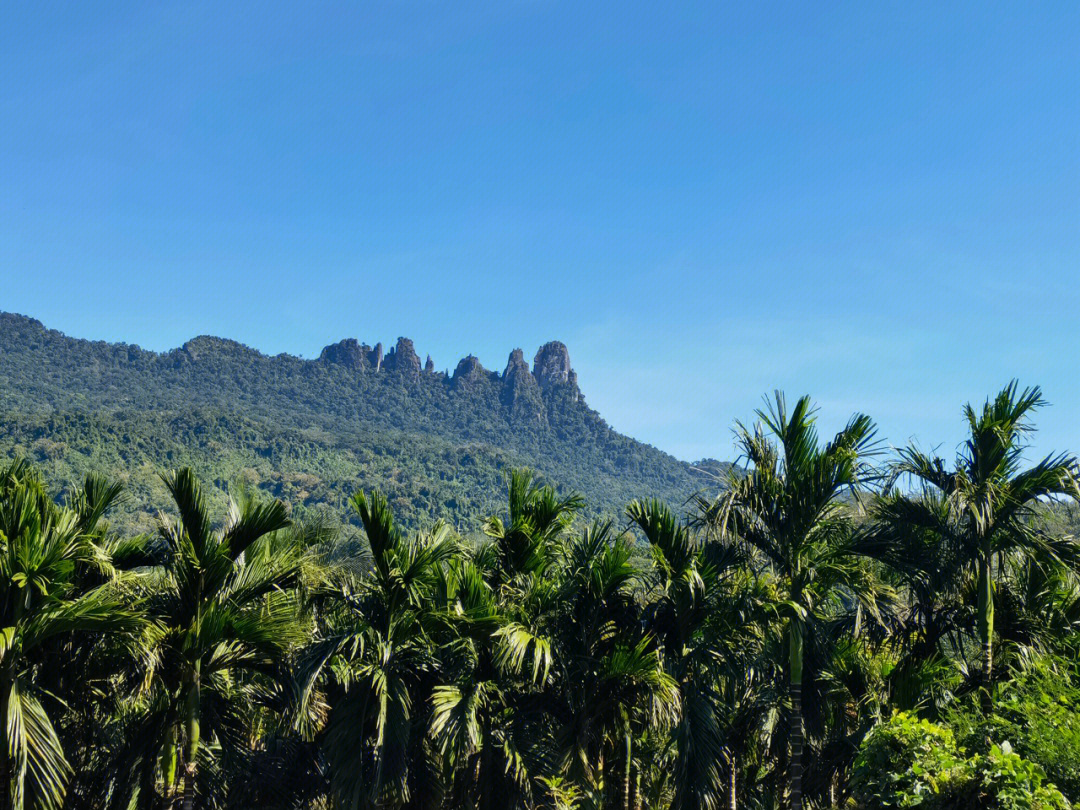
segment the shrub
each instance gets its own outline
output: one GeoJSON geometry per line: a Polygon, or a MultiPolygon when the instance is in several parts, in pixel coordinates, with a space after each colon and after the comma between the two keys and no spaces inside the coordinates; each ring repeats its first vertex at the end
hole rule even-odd
{"type": "Polygon", "coordinates": [[[1007,743],[990,746],[986,753],[968,757],[949,728],[900,712],[870,733],[864,741],[855,762],[850,786],[855,804],[864,810],[917,807],[927,810],[1064,810],[1071,806],[1063,794],[1047,781],[1045,773],[1039,765],[1016,754],[1007,743]]]}
{"type": "Polygon", "coordinates": [[[1080,716],[1075,709],[1080,703],[1080,692],[1070,676],[1070,666],[1064,661],[1047,658],[1031,662],[998,687],[991,715],[985,717],[975,701],[951,714],[947,721],[955,730],[960,744],[972,751],[987,753],[989,740],[1007,741],[1018,755],[1039,765],[1054,784],[1073,802],[1080,800],[1080,716]]]}
{"type": "Polygon", "coordinates": [[[865,808],[900,808],[913,807],[932,808],[949,807],[942,801],[958,793],[958,787],[971,782],[971,763],[962,756],[951,730],[904,712],[900,712],[871,732],[863,743],[855,761],[851,781],[852,793],[858,805],[865,808]]]}
{"type": "Polygon", "coordinates": [[[987,755],[974,757],[971,761],[974,766],[975,778],[969,790],[970,801],[962,803],[956,803],[955,807],[985,807],[1000,810],[1064,810],[1071,806],[1062,794],[1053,785],[1046,782],[1045,773],[1039,765],[1019,756],[1006,743],[1001,746],[993,745],[987,755]]]}

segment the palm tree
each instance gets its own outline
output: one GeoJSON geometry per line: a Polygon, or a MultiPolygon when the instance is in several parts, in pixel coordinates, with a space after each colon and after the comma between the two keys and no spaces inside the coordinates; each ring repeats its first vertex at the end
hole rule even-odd
{"type": "Polygon", "coordinates": [[[444,682],[435,691],[432,731],[454,776],[454,800],[463,805],[487,808],[524,806],[530,803],[536,779],[553,758],[556,745],[550,726],[551,696],[548,690],[553,674],[560,594],[555,573],[564,556],[565,534],[583,501],[576,494],[560,498],[553,488],[536,483],[529,472],[514,470],[508,480],[508,515],[487,519],[484,529],[491,541],[454,562],[448,570],[447,597],[456,639],[443,650],[444,682]]]}
{"type": "Polygon", "coordinates": [[[584,505],[583,499],[575,493],[561,499],[553,487],[539,484],[528,470],[512,470],[508,479],[508,514],[505,519],[494,515],[485,522],[484,531],[494,542],[487,548],[493,556],[489,564],[485,561],[486,575],[493,586],[513,589],[525,579],[541,577],[560,560],[561,546],[565,533],[574,517],[584,505]]]}
{"type": "Polygon", "coordinates": [[[1030,415],[1045,404],[1039,387],[1020,389],[1014,380],[993,399],[988,399],[979,411],[969,404],[964,409],[970,435],[961,447],[951,471],[941,458],[928,456],[912,446],[902,450],[892,472],[892,481],[908,476],[923,486],[923,494],[904,499],[904,507],[917,523],[942,525],[961,570],[973,571],[977,583],[976,622],[981,654],[981,679],[986,688],[992,681],[994,650],[994,581],[1008,555],[1048,555],[1075,566],[1080,560],[1080,550],[1070,537],[1052,537],[1040,529],[1035,519],[1039,505],[1058,496],[1080,497],[1076,478],[1077,460],[1069,454],[1052,454],[1027,469],[1022,469],[1025,437],[1033,431],[1030,415]]]}
{"type": "Polygon", "coordinates": [[[562,770],[579,785],[585,795],[616,797],[624,810],[631,810],[638,787],[634,767],[635,741],[648,730],[664,733],[680,712],[677,683],[665,670],[655,637],[645,628],[637,590],[643,575],[631,561],[632,550],[627,534],[614,535],[610,521],[590,525],[568,543],[565,560],[558,575],[559,583],[556,677],[558,740],[562,770]],[[610,762],[622,768],[619,780],[607,780],[610,762]]]}
{"type": "Polygon", "coordinates": [[[4,730],[0,753],[0,810],[18,810],[31,805],[57,809],[62,803],[71,770],[55,727],[46,709],[49,694],[41,687],[41,652],[56,640],[90,634],[134,632],[144,620],[125,606],[109,555],[94,542],[92,529],[111,498],[104,498],[87,512],[54,506],[37,475],[18,459],[0,471],[0,627],[0,729],[4,730]],[[80,580],[80,569],[93,569],[98,583],[87,588],[80,580]]]}
{"type": "MultiPolygon", "coordinates": [[[[136,693],[151,650],[147,642],[154,632],[148,625],[138,633],[85,632],[54,637],[39,653],[42,660],[34,679],[41,689],[60,699],[64,708],[53,717],[57,731],[63,741],[73,773],[67,788],[64,807],[73,810],[102,807],[103,798],[115,793],[119,774],[111,758],[124,734],[124,704],[136,693]],[[88,694],[94,694],[95,700],[86,700],[88,694]]],[[[83,532],[109,559],[113,571],[102,571],[98,566],[81,563],[74,567],[71,583],[77,591],[88,591],[110,582],[129,611],[143,612],[137,596],[143,572],[156,561],[147,535],[123,536],[113,531],[105,517],[109,509],[124,496],[121,485],[102,476],[91,472],[67,499],[67,507],[76,513],[83,532]]]]}
{"type": "Polygon", "coordinates": [[[452,778],[450,788],[453,805],[488,810],[498,807],[525,807],[533,805],[533,779],[545,773],[554,758],[555,743],[551,727],[552,697],[549,692],[554,661],[554,626],[549,620],[555,613],[554,590],[548,581],[534,580],[529,590],[514,590],[517,605],[499,598],[508,591],[495,591],[485,579],[486,567],[492,560],[463,559],[452,562],[449,573],[450,615],[456,638],[441,650],[443,681],[434,691],[431,732],[452,778]]]}
{"type": "Polygon", "coordinates": [[[322,740],[331,768],[331,785],[344,808],[436,806],[441,799],[441,781],[425,739],[432,692],[438,677],[435,650],[442,618],[443,565],[457,550],[459,544],[446,525],[438,522],[433,529],[408,538],[397,528],[385,497],[377,493],[357,493],[350,501],[363,526],[370,549],[370,562],[358,577],[347,577],[335,605],[324,616],[323,635],[305,651],[297,677],[301,721],[309,731],[322,730],[322,740]]]}
{"type": "Polygon", "coordinates": [[[935,713],[948,703],[960,674],[958,664],[974,621],[967,597],[973,588],[969,570],[964,565],[965,553],[949,501],[940,492],[927,491],[914,498],[910,493],[891,491],[873,497],[868,516],[852,545],[852,551],[883,564],[893,583],[900,588],[904,597],[896,626],[891,629],[889,642],[896,660],[887,677],[891,703],[895,709],[935,713]]]}
{"type": "Polygon", "coordinates": [[[713,630],[723,641],[724,656],[715,670],[715,689],[719,697],[724,760],[728,772],[726,807],[733,810],[746,804],[745,797],[757,792],[758,785],[743,783],[745,777],[762,771],[756,765],[768,761],[777,716],[776,703],[777,662],[773,650],[777,633],[773,606],[776,602],[774,585],[768,576],[747,569],[733,571],[723,603],[728,620],[713,630]]]}
{"type": "Polygon", "coordinates": [[[725,734],[724,695],[718,680],[726,669],[740,668],[746,661],[742,651],[749,625],[742,609],[744,594],[731,585],[746,557],[737,547],[709,542],[687,522],[679,522],[667,505],[655,500],[631,502],[626,511],[629,518],[641,530],[649,544],[653,562],[649,603],[643,619],[661,645],[665,668],[676,685],[677,720],[671,734],[674,756],[671,778],[674,786],[672,810],[711,810],[719,805],[722,795],[732,792],[731,782],[737,766],[725,734]],[[726,781],[723,765],[728,764],[728,777],[726,781]]]}
{"type": "Polygon", "coordinates": [[[194,808],[197,789],[198,764],[215,750],[241,745],[250,704],[271,692],[273,682],[285,683],[284,660],[288,650],[306,637],[298,590],[309,551],[305,534],[282,531],[291,525],[284,504],[278,500],[261,503],[249,497],[231,502],[223,525],[215,528],[198,480],[189,468],[161,476],[176,505],[178,518],[159,517],[159,536],[167,556],[163,567],[145,580],[148,610],[160,629],[154,653],[155,666],[145,675],[146,687],[140,701],[144,721],[132,735],[128,760],[134,791],[145,802],[153,794],[154,770],[159,766],[166,802],[174,796],[178,764],[182,770],[182,802],[184,810],[194,808]]]}
{"type": "Polygon", "coordinates": [[[995,632],[999,640],[999,651],[1011,652],[1013,660],[1005,663],[1021,665],[1033,656],[1050,655],[1066,656],[1074,655],[1080,624],[1080,573],[1047,554],[1005,557],[1005,571],[999,571],[995,587],[995,632]]]}
{"type": "Polygon", "coordinates": [[[875,451],[875,428],[869,417],[857,413],[825,447],[819,444],[814,410],[808,397],[801,397],[789,414],[783,393],[778,392],[766,409],[757,411],[758,422],[752,430],[738,422],[735,434],[748,468],[731,470],[725,489],[707,511],[708,520],[722,536],[744,543],[765,560],[778,580],[782,598],[776,609],[786,622],[790,711],[790,751],[789,772],[790,806],[795,810],[803,808],[803,752],[805,737],[802,697],[805,649],[810,619],[838,601],[860,606],[875,616],[879,615],[878,594],[848,550],[852,524],[850,510],[842,499],[845,493],[854,493],[872,478],[873,470],[868,461],[875,451]]]}

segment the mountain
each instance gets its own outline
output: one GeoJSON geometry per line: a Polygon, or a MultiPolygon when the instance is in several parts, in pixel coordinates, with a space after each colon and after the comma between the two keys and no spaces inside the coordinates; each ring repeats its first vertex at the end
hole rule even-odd
{"type": "Polygon", "coordinates": [[[584,494],[596,515],[617,516],[632,497],[659,497],[679,506],[696,491],[714,485],[711,474],[612,430],[584,400],[565,345],[555,341],[540,347],[530,368],[520,348],[512,351],[502,373],[483,368],[474,356],[462,358],[452,374],[436,372],[430,356],[422,363],[411,340],[401,337],[389,351],[348,339],[326,347],[317,360],[265,355],[240,343],[215,337],[199,337],[162,354],[129,345],[74,339],[21,315],[0,313],[0,456],[19,454],[33,459],[53,481],[75,481],[90,469],[109,473],[124,479],[129,495],[121,520],[144,527],[165,498],[158,471],[188,464],[215,486],[215,499],[238,484],[284,498],[300,513],[328,508],[338,515],[345,497],[360,488],[382,488],[406,526],[444,517],[466,532],[476,532],[483,516],[497,512],[504,501],[504,476],[510,466],[527,466],[558,486],[584,494]]]}

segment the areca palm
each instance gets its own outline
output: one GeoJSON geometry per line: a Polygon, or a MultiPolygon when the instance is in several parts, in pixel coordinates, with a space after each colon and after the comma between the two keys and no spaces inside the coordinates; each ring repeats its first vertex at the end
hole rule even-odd
{"type": "Polygon", "coordinates": [[[560,498],[553,487],[539,484],[527,470],[512,470],[507,483],[508,497],[508,513],[506,517],[492,516],[485,522],[484,531],[493,541],[488,548],[491,557],[484,559],[487,578],[497,587],[513,590],[525,579],[539,577],[560,560],[560,545],[573,518],[584,504],[583,498],[575,494],[560,498]]]}
{"type": "Polygon", "coordinates": [[[760,782],[767,778],[771,757],[772,741],[778,715],[776,708],[777,659],[774,654],[777,632],[773,607],[775,603],[775,586],[770,577],[750,570],[732,571],[726,595],[722,601],[727,619],[712,631],[724,639],[722,664],[715,671],[715,686],[721,709],[724,761],[728,768],[727,805],[730,809],[752,805],[753,797],[762,793],[760,782]]]}
{"type": "Polygon", "coordinates": [[[653,562],[651,601],[644,618],[662,646],[665,668],[676,684],[678,714],[671,735],[674,750],[672,810],[709,810],[719,807],[726,789],[730,796],[730,776],[725,785],[724,763],[732,775],[737,767],[734,751],[724,743],[732,741],[725,735],[724,696],[717,679],[726,668],[743,666],[748,619],[741,609],[743,597],[738,588],[724,587],[746,558],[737,547],[704,542],[704,537],[687,523],[678,521],[668,506],[655,500],[631,502],[626,515],[639,527],[649,544],[653,562]]]}
{"type": "Polygon", "coordinates": [[[159,535],[165,549],[165,565],[146,579],[147,605],[159,629],[154,652],[154,666],[147,671],[139,705],[142,720],[132,735],[132,752],[127,761],[140,801],[145,805],[153,795],[157,767],[167,802],[174,796],[178,766],[182,769],[182,803],[185,810],[195,807],[199,763],[218,749],[244,745],[247,710],[253,701],[270,698],[273,682],[284,682],[283,663],[289,648],[304,638],[299,587],[308,549],[303,535],[282,531],[291,525],[284,504],[279,500],[259,502],[251,498],[231,502],[224,523],[215,527],[200,485],[189,468],[162,477],[175,503],[178,517],[159,519],[159,535]]]}
{"type": "Polygon", "coordinates": [[[529,472],[514,470],[508,480],[508,515],[488,518],[483,529],[492,540],[449,569],[448,592],[457,639],[444,654],[445,680],[434,695],[433,732],[454,775],[455,800],[469,807],[519,806],[530,801],[540,765],[554,761],[556,744],[547,721],[550,708],[544,689],[551,683],[560,593],[553,572],[562,560],[566,531],[582,503],[580,496],[559,497],[553,488],[536,483],[529,472]]]}
{"type": "Polygon", "coordinates": [[[842,500],[845,493],[854,493],[874,475],[869,460],[875,451],[874,426],[868,416],[857,414],[825,446],[820,445],[810,398],[802,396],[789,413],[784,395],[778,391],[766,409],[757,411],[758,423],[751,429],[738,422],[735,434],[748,468],[730,472],[726,489],[708,509],[708,519],[721,535],[746,544],[766,561],[781,587],[781,600],[776,607],[786,624],[790,710],[790,754],[789,771],[790,805],[795,810],[803,808],[803,751],[805,738],[802,694],[808,621],[830,609],[830,604],[842,599],[877,616],[879,611],[876,589],[849,553],[848,541],[852,525],[850,512],[842,500]]]}
{"type": "Polygon", "coordinates": [[[888,641],[896,660],[887,677],[892,704],[903,710],[937,711],[949,702],[958,670],[955,664],[965,647],[965,637],[973,626],[973,615],[966,596],[971,589],[970,570],[964,568],[965,555],[949,501],[939,492],[925,492],[916,498],[907,493],[893,491],[874,497],[866,520],[852,545],[852,551],[883,564],[904,597],[897,624],[888,641]]]}
{"type": "Polygon", "coordinates": [[[1005,559],[1005,571],[999,571],[995,591],[995,630],[1001,641],[1001,646],[1013,652],[1013,657],[1021,659],[1034,655],[1050,654],[1067,655],[1075,651],[1080,629],[1080,574],[1049,555],[1036,554],[1005,559]]]}
{"type": "Polygon", "coordinates": [[[647,730],[663,733],[679,715],[679,691],[673,678],[665,670],[656,639],[644,625],[636,596],[642,573],[631,563],[631,547],[627,535],[615,535],[609,522],[592,524],[570,541],[559,579],[559,657],[556,661],[560,757],[563,770],[598,801],[617,796],[624,810],[630,810],[638,787],[634,772],[635,741],[647,730]],[[615,763],[622,770],[617,785],[605,775],[615,770],[606,763],[615,763]]]}
{"type": "MultiPolygon", "coordinates": [[[[148,642],[155,632],[151,626],[143,626],[139,633],[84,632],[56,637],[41,649],[42,664],[36,674],[36,683],[63,702],[65,708],[55,716],[58,731],[66,741],[66,751],[74,773],[65,798],[65,807],[74,810],[101,808],[104,798],[115,793],[118,779],[112,756],[124,736],[124,705],[137,689],[150,652],[148,642]]],[[[105,518],[110,507],[124,497],[121,485],[92,472],[69,496],[67,506],[77,514],[85,534],[109,559],[113,571],[103,571],[96,565],[76,564],[72,581],[75,588],[83,592],[111,582],[128,610],[141,609],[138,603],[139,580],[156,559],[147,535],[123,536],[114,531],[105,518]]]]}
{"type": "Polygon", "coordinates": [[[87,511],[55,506],[37,476],[21,460],[0,471],[0,727],[4,736],[0,746],[0,808],[16,810],[26,807],[56,808],[61,805],[71,770],[47,707],[48,696],[40,683],[41,653],[48,645],[63,638],[92,633],[112,633],[136,630],[143,619],[126,607],[115,581],[115,570],[106,551],[96,544],[92,529],[111,499],[104,498],[87,511]],[[81,568],[94,570],[97,581],[89,587],[78,577],[81,568]]]}
{"type": "Polygon", "coordinates": [[[458,550],[458,542],[445,524],[439,523],[431,530],[408,538],[396,526],[385,498],[378,493],[359,493],[350,500],[365,530],[370,550],[370,563],[359,577],[346,581],[342,600],[326,616],[323,636],[307,650],[298,678],[302,719],[321,724],[319,714],[327,714],[322,740],[331,766],[332,787],[345,808],[392,807],[433,807],[441,800],[441,781],[425,739],[432,693],[437,677],[435,646],[443,619],[444,563],[458,550]]]}
{"type": "Polygon", "coordinates": [[[554,759],[554,741],[549,720],[548,689],[552,675],[553,643],[544,615],[553,613],[552,592],[544,582],[530,592],[520,591],[521,602],[512,608],[499,600],[475,560],[462,560],[451,566],[450,577],[456,639],[442,650],[443,682],[433,692],[432,733],[451,775],[451,796],[455,806],[481,808],[529,806],[533,800],[534,781],[554,759]]]}
{"type": "Polygon", "coordinates": [[[1070,537],[1052,537],[1041,530],[1034,519],[1038,505],[1058,496],[1079,497],[1076,457],[1066,454],[1051,454],[1024,470],[1025,437],[1034,429],[1029,417],[1045,403],[1039,387],[1020,390],[1015,380],[977,410],[969,404],[964,409],[969,435],[950,470],[941,458],[930,456],[913,447],[902,450],[892,474],[894,480],[908,475],[925,489],[904,501],[904,508],[921,525],[935,524],[941,528],[960,571],[973,572],[976,582],[976,631],[981,653],[981,678],[987,686],[992,680],[994,652],[994,602],[995,580],[1007,555],[1026,556],[1044,554],[1075,566],[1080,559],[1080,550],[1070,537]]]}

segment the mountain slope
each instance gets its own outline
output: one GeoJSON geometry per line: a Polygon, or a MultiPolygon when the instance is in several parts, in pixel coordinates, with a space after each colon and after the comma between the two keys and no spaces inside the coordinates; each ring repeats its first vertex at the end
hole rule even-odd
{"type": "Polygon", "coordinates": [[[282,496],[301,510],[340,506],[344,497],[359,488],[383,488],[406,524],[443,516],[470,532],[503,501],[503,477],[508,466],[529,466],[554,483],[583,493],[599,514],[616,515],[628,500],[648,494],[679,503],[711,481],[708,476],[662,452],[613,431],[584,401],[564,345],[554,342],[541,347],[530,370],[520,349],[513,351],[502,374],[484,369],[474,357],[463,358],[452,375],[435,372],[430,359],[423,365],[409,340],[401,338],[389,352],[348,340],[326,347],[318,360],[265,355],[233,341],[201,336],[172,351],[157,354],[135,346],[72,339],[25,316],[0,313],[0,454],[27,454],[56,480],[72,480],[92,468],[126,477],[130,494],[126,519],[143,525],[164,496],[157,470],[190,463],[221,491],[238,482],[282,496]]]}

